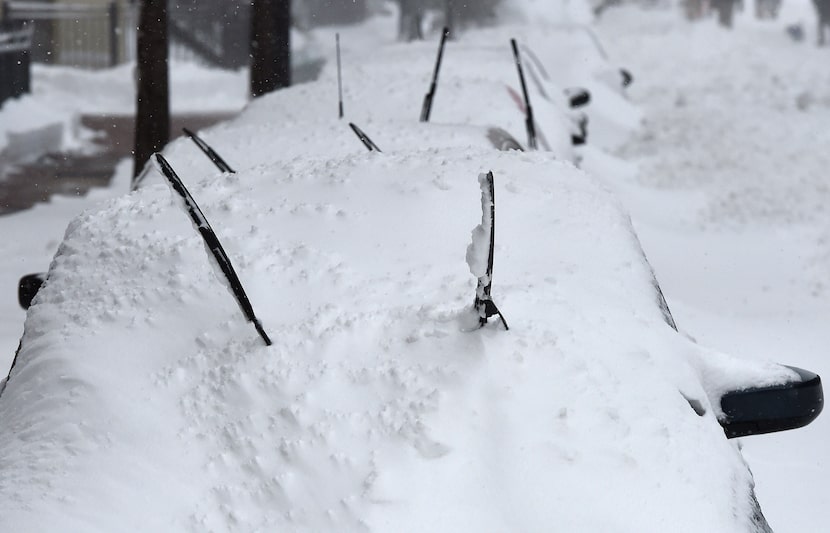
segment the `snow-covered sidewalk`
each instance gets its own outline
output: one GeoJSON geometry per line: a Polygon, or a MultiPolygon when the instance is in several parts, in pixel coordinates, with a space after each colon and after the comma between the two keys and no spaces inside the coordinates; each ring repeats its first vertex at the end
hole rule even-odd
{"type": "MultiPolygon", "coordinates": [[[[610,9],[599,27],[617,61],[630,67],[637,80],[629,93],[646,117],[640,132],[615,152],[630,165],[620,165],[607,177],[609,185],[620,193],[631,212],[639,234],[681,328],[705,344],[744,357],[777,361],[830,375],[827,347],[830,343],[828,287],[830,268],[830,184],[826,173],[830,165],[830,90],[829,50],[815,48],[812,32],[802,44],[791,41],[783,26],[801,20],[812,30],[812,5],[805,0],[786,3],[777,22],[757,22],[745,12],[732,32],[717,28],[713,19],[691,25],[682,20],[679,10],[645,12],[637,9],[610,9]]],[[[827,490],[829,425],[825,414],[812,426],[796,431],[744,439],[744,454],[755,474],[759,499],[770,524],[779,533],[822,530],[829,521],[827,490]]]]}
{"type": "MultiPolygon", "coordinates": [[[[0,180],[3,175],[3,166],[16,164],[34,159],[46,152],[83,148],[91,133],[81,128],[80,119],[81,115],[122,116],[135,114],[135,64],[125,64],[114,68],[95,71],[35,64],[32,68],[32,92],[4,103],[0,110],[0,180]]],[[[229,71],[207,68],[184,62],[174,62],[170,64],[171,111],[178,114],[195,113],[239,112],[248,102],[247,71],[229,71]]]]}

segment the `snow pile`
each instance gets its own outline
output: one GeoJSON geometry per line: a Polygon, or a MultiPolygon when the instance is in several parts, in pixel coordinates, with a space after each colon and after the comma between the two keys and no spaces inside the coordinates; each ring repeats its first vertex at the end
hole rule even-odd
{"type": "MultiPolygon", "coordinates": [[[[134,64],[128,63],[111,68],[98,70],[85,70],[56,66],[33,65],[33,96],[49,94],[49,106],[84,114],[125,115],[134,113],[136,99],[135,94],[136,73],[134,64]]],[[[171,60],[169,68],[171,103],[171,110],[175,113],[202,112],[224,112],[240,110],[247,102],[248,76],[245,70],[232,71],[206,67],[190,62],[171,60]],[[210,91],[198,90],[204,86],[210,86],[210,91]]]]}
{"type": "MultiPolygon", "coordinates": [[[[33,152],[30,157],[37,157],[45,151],[71,150],[82,147],[87,140],[79,122],[81,115],[129,115],[135,112],[135,65],[127,64],[112,68],[93,71],[64,67],[33,64],[32,69],[32,93],[4,102],[0,112],[0,154],[9,144],[9,135],[18,135],[52,126],[62,130],[57,142],[43,150],[33,152]]],[[[236,112],[246,106],[248,95],[248,76],[246,70],[230,71],[207,68],[192,63],[172,61],[170,66],[171,108],[173,113],[236,112]],[[211,87],[209,92],[202,87],[211,87]]]]}
{"type": "MultiPolygon", "coordinates": [[[[627,206],[680,328],[706,344],[750,360],[775,361],[808,369],[826,378],[830,373],[827,351],[830,340],[828,294],[830,267],[827,172],[827,129],[830,113],[826,97],[828,84],[827,49],[816,47],[815,8],[811,0],[783,1],[778,20],[755,20],[752,8],[737,14],[734,30],[719,29],[713,17],[689,25],[677,10],[644,10],[631,6],[608,10],[597,27],[614,59],[624,60],[636,79],[627,94],[645,116],[642,131],[629,138],[618,152],[628,163],[602,155],[601,163],[586,156],[583,165],[603,170],[595,173],[618,192],[627,206]],[[804,42],[793,42],[784,28],[800,20],[806,32],[804,42]]],[[[757,481],[757,493],[765,514],[776,531],[823,531],[828,530],[830,497],[825,489],[828,475],[827,444],[830,428],[825,414],[805,429],[743,439],[741,447],[757,481]]],[[[717,376],[708,376],[708,384],[716,389],[717,376]]]]}
{"type": "Polygon", "coordinates": [[[256,166],[237,174],[193,176],[186,166],[179,169],[229,253],[274,345],[267,349],[214,276],[199,239],[165,187],[154,185],[73,222],[27,319],[23,352],[0,403],[2,468],[0,507],[6,526],[16,530],[124,531],[138,523],[150,530],[291,530],[458,531],[542,530],[556,523],[564,529],[659,531],[682,524],[686,531],[752,531],[751,477],[734,446],[725,440],[689,356],[699,351],[664,323],[634,236],[612,198],[574,168],[545,155],[481,151],[433,150],[398,154],[361,154],[338,159],[311,158],[256,166]],[[512,319],[509,333],[496,326],[470,332],[462,328],[474,289],[464,256],[471,225],[481,216],[477,175],[491,168],[498,176],[500,305],[512,319]],[[683,396],[700,400],[708,414],[698,417],[683,396]]]}
{"type": "Polygon", "coordinates": [[[567,0],[563,2],[558,2],[552,5],[548,0],[503,0],[499,7],[499,15],[502,20],[521,23],[530,23],[551,25],[558,24],[586,24],[593,21],[592,2],[585,0],[567,0]]]}
{"type": "MultiPolygon", "coordinates": [[[[367,154],[336,113],[331,71],[318,83],[279,92],[254,102],[238,119],[208,131],[205,137],[240,173],[220,174],[183,138],[165,152],[199,203],[228,252],[274,346],[265,347],[216,277],[199,238],[165,186],[157,183],[82,215],[71,224],[27,319],[22,352],[0,403],[0,514],[10,530],[29,531],[158,531],[565,531],[710,532],[763,531],[749,470],[716,421],[719,391],[764,379],[767,384],[792,379],[784,367],[741,364],[692,344],[666,324],[652,276],[629,222],[612,195],[570,164],[566,113],[558,101],[536,106],[551,136],[564,139],[552,153],[498,153],[489,146],[488,126],[496,125],[521,138],[523,117],[505,85],[517,82],[506,38],[504,48],[458,44],[453,74],[442,74],[431,125],[401,125],[418,117],[417,87],[427,88],[435,46],[393,46],[353,70],[346,111],[385,151],[367,154]],[[512,319],[509,332],[494,324],[471,332],[466,323],[485,246],[479,237],[470,251],[470,228],[482,220],[480,175],[489,170],[498,176],[499,228],[496,240],[500,307],[512,319]]],[[[630,110],[619,92],[610,109],[630,110]]]]}

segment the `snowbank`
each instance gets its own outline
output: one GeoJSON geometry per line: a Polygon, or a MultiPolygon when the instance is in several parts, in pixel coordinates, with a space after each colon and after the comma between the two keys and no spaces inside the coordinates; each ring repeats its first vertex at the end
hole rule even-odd
{"type": "Polygon", "coordinates": [[[654,531],[751,531],[751,477],[735,447],[726,441],[688,357],[698,350],[665,324],[629,224],[610,196],[571,166],[541,154],[432,150],[394,155],[362,154],[339,159],[301,159],[258,166],[236,175],[192,175],[185,166],[179,170],[222,239],[275,346],[266,349],[217,279],[190,224],[164,186],[153,186],[78,218],[71,226],[29,315],[20,359],[0,403],[2,469],[0,507],[6,524],[16,530],[126,531],[138,523],[151,530],[293,530],[458,531],[542,530],[555,523],[566,529],[654,531]],[[468,329],[475,283],[464,258],[470,229],[481,218],[478,174],[489,168],[496,174],[499,203],[495,290],[513,329],[468,329]],[[700,400],[708,414],[696,416],[683,396],[700,400]]]}

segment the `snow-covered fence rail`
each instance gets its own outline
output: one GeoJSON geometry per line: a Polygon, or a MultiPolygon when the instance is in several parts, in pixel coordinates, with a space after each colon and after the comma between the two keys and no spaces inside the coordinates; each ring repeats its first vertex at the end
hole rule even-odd
{"type": "Polygon", "coordinates": [[[129,57],[134,31],[128,30],[135,27],[135,8],[120,4],[114,1],[102,4],[82,3],[74,4],[41,2],[18,0],[7,0],[2,2],[3,21],[27,21],[35,26],[32,53],[32,61],[90,68],[101,68],[115,65],[129,57]]]}
{"type": "Polygon", "coordinates": [[[0,25],[0,107],[8,99],[22,95],[30,91],[30,50],[32,42],[32,27],[25,25],[9,25],[4,23],[0,25]]]}

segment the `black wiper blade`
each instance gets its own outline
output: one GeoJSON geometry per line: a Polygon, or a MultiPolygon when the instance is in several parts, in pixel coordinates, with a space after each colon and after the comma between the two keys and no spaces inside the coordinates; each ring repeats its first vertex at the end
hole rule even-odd
{"type": "Polygon", "coordinates": [[[535,151],[538,147],[532,108],[530,103],[529,96],[525,79],[520,55],[517,44],[516,39],[511,39],[511,44],[518,73],[525,103],[526,115],[526,128],[528,136],[528,148],[535,151]]]}
{"type": "Polygon", "coordinates": [[[484,327],[490,317],[498,315],[506,330],[510,330],[506,320],[494,302],[491,295],[493,274],[495,231],[495,208],[494,185],[494,176],[491,170],[483,179],[487,182],[482,184],[482,226],[486,226],[489,234],[489,248],[485,276],[478,277],[474,307],[477,312],[479,320],[479,327],[484,327]]]}
{"type": "Polygon", "coordinates": [[[360,140],[369,151],[382,152],[380,148],[356,125],[350,122],[349,125],[353,131],[360,140]]]}
{"type": "Polygon", "coordinates": [[[181,180],[167,161],[161,154],[155,153],[154,157],[172,189],[184,202],[189,216],[211,254],[210,258],[214,261],[223,273],[240,308],[247,320],[253,323],[255,328],[267,346],[273,344],[265,332],[259,320],[256,316],[242,285],[231,263],[218,238],[201,210],[181,180]]]}
{"type": "Polygon", "coordinates": [[[236,173],[235,170],[230,167],[219,154],[215,151],[204,141],[193,132],[187,128],[183,128],[183,131],[216,166],[221,172],[236,173]]]}
{"type": "Polygon", "coordinates": [[[444,27],[438,51],[435,65],[431,84],[429,92],[425,95],[420,118],[420,122],[428,122],[430,117],[433,99],[436,91],[437,83],[443,55],[444,47],[450,31],[448,27],[444,27]]]}

